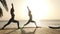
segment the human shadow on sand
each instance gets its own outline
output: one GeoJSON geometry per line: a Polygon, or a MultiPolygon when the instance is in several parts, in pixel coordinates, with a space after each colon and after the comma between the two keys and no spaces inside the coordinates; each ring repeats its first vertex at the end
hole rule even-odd
{"type": "MultiPolygon", "coordinates": [[[[21,34],[35,34],[37,28],[35,28],[33,32],[26,32],[25,30],[21,29],[21,34]]],[[[27,31],[28,31],[28,30],[27,29],[27,31]]]]}

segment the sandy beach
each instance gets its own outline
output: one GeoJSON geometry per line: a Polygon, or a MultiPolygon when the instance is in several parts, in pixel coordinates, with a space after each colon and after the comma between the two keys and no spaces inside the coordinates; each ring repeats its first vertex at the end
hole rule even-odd
{"type": "Polygon", "coordinates": [[[30,27],[21,29],[13,28],[9,28],[2,30],[0,28],[0,34],[60,34],[60,29],[54,29],[42,27],[43,28],[28,28],[30,27]]]}

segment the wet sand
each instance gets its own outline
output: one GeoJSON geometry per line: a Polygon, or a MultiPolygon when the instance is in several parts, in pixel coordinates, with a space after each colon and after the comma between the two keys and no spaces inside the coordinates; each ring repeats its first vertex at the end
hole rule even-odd
{"type": "Polygon", "coordinates": [[[41,27],[43,28],[25,28],[21,29],[13,28],[9,28],[2,30],[4,29],[1,30],[0,28],[0,34],[60,34],[60,29],[55,29],[47,28],[41,27]]]}

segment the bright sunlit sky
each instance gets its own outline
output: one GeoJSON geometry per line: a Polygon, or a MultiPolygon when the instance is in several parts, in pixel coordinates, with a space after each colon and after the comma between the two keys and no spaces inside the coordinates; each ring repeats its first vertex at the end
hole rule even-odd
{"type": "Polygon", "coordinates": [[[9,20],[11,18],[10,11],[11,7],[11,3],[13,3],[15,12],[14,11],[15,17],[15,19],[18,20],[28,20],[29,19],[28,14],[27,5],[29,7],[32,12],[33,18],[33,20],[42,20],[40,19],[44,20],[42,19],[46,20],[44,19],[48,20],[46,19],[50,20],[54,19],[52,20],[56,19],[60,19],[60,0],[6,0],[7,2],[7,3],[9,10],[7,13],[5,9],[2,5],[0,1],[0,6],[3,10],[3,17],[0,18],[0,20],[9,20]]]}

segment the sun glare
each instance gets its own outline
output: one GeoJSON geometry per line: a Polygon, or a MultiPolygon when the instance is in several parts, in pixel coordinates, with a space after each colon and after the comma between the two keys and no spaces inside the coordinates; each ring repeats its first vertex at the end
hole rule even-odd
{"type": "MultiPolygon", "coordinates": [[[[47,4],[47,3],[42,0],[28,0],[27,3],[27,5],[31,11],[32,12],[33,20],[35,20],[38,26],[40,25],[40,21],[38,21],[42,19],[45,18],[46,15],[47,17],[48,12],[48,8],[49,8],[47,4]]],[[[24,12],[25,14],[25,16],[27,16],[26,12],[24,12]]],[[[25,6],[25,8],[26,8],[26,7],[25,6]]]]}
{"type": "Polygon", "coordinates": [[[35,20],[39,19],[38,20],[45,18],[46,15],[47,17],[48,11],[48,7],[47,3],[41,0],[29,0],[28,3],[28,5],[31,11],[32,11],[33,19],[35,20]]]}
{"type": "MultiPolygon", "coordinates": [[[[57,19],[53,16],[56,16],[55,12],[56,14],[57,12],[56,13],[57,9],[55,8],[59,6],[57,4],[53,4],[55,3],[51,1],[53,0],[49,1],[51,0],[27,0],[27,5],[31,11],[32,12],[33,20],[35,20],[38,25],[40,24],[40,21],[38,20],[44,20],[53,19],[57,19]],[[37,23],[38,21],[39,23],[37,23]],[[56,10],[55,11],[55,9],[56,9],[56,10]]],[[[58,3],[57,1],[56,3],[58,3]]]]}

